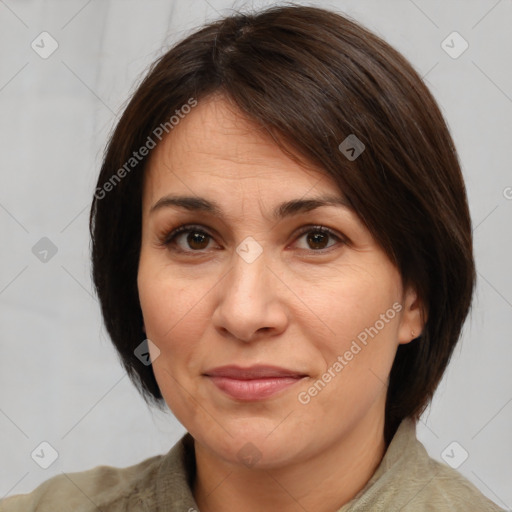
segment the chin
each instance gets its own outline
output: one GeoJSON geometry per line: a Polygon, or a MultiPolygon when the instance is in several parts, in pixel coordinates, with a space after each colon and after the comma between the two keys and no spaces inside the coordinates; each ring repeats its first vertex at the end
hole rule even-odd
{"type": "Polygon", "coordinates": [[[279,426],[279,421],[246,417],[238,421],[222,424],[226,430],[221,428],[206,430],[202,427],[194,437],[209,450],[214,451],[215,455],[229,463],[252,469],[269,469],[282,466],[287,463],[304,440],[295,439],[290,429],[290,425],[285,429],[283,425],[279,426]]]}

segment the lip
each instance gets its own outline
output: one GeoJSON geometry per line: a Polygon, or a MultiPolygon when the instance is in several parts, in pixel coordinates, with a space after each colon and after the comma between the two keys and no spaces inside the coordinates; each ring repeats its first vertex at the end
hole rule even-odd
{"type": "Polygon", "coordinates": [[[224,377],[233,379],[242,380],[287,377],[303,377],[307,375],[297,371],[271,365],[254,365],[250,367],[243,367],[235,365],[227,365],[225,366],[217,367],[206,371],[203,375],[214,377],[224,377]]]}
{"type": "Polygon", "coordinates": [[[269,397],[300,382],[306,375],[300,372],[284,368],[268,365],[258,365],[245,368],[233,365],[229,365],[216,368],[206,371],[203,375],[209,378],[216,387],[234,399],[246,401],[261,400],[269,397]]]}

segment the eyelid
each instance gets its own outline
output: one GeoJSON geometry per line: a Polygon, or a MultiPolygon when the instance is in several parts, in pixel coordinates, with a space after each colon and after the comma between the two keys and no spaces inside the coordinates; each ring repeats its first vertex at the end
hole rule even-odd
{"type": "MultiPolygon", "coordinates": [[[[195,224],[183,224],[169,230],[164,230],[163,234],[160,238],[161,240],[160,244],[165,246],[170,244],[178,235],[184,232],[192,231],[203,232],[209,236],[213,239],[215,235],[212,235],[208,229],[201,225],[195,224]]],[[[199,252],[198,250],[194,252],[199,252]]]]}
{"type": "MultiPolygon", "coordinates": [[[[158,245],[166,247],[172,245],[174,240],[183,233],[194,231],[206,234],[214,241],[215,235],[212,234],[210,229],[202,225],[192,224],[183,224],[168,230],[164,230],[163,234],[159,237],[159,241],[158,245]]],[[[351,240],[345,235],[334,229],[324,225],[318,224],[308,224],[302,226],[293,232],[292,236],[294,240],[306,233],[314,231],[325,233],[339,242],[348,246],[352,245],[351,240]]],[[[304,251],[311,253],[326,254],[333,246],[323,249],[316,250],[312,249],[304,249],[304,251]]],[[[205,251],[198,251],[175,249],[179,252],[200,255],[205,254],[205,251]]]]}
{"type": "MultiPolygon", "coordinates": [[[[298,236],[311,231],[318,231],[326,233],[342,242],[346,244],[350,244],[350,240],[343,234],[327,226],[319,224],[308,224],[310,225],[305,225],[300,228],[295,232],[293,236],[298,236]]],[[[318,250],[314,252],[319,252],[318,250]]]]}

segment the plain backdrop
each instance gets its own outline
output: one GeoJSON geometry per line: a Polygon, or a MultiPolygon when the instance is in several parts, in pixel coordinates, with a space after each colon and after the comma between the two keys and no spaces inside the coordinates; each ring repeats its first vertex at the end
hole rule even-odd
{"type": "MultiPolygon", "coordinates": [[[[256,8],[276,2],[230,2],[226,0],[82,0],[64,1],[0,0],[0,230],[2,239],[0,274],[0,497],[29,491],[56,473],[85,470],[101,464],[127,466],[170,449],[186,430],[172,415],[149,410],[122,369],[102,323],[90,279],[88,213],[105,143],[114,123],[149,64],[174,43],[204,23],[237,9],[256,8]],[[34,455],[46,447],[49,442],[59,456],[46,470],[36,463],[34,455]],[[47,59],[40,55],[54,44],[59,46],[47,59]],[[41,261],[41,247],[48,251],[41,261]]],[[[512,134],[511,1],[334,0],[314,3],[349,15],[377,33],[405,55],[422,76],[440,104],[457,146],[465,177],[473,220],[478,282],[472,313],[434,400],[417,427],[418,436],[434,459],[441,460],[445,449],[459,460],[468,457],[457,469],[500,506],[512,510],[512,382],[510,371],[512,360],[512,228],[512,134]]]]}

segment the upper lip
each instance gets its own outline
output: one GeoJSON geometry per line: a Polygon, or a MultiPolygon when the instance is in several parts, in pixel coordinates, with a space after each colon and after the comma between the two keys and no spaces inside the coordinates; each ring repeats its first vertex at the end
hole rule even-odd
{"type": "Polygon", "coordinates": [[[203,374],[207,376],[222,377],[243,380],[263,378],[282,377],[303,377],[306,375],[297,371],[270,365],[256,365],[249,367],[242,367],[234,365],[227,365],[208,370],[203,374]]]}

